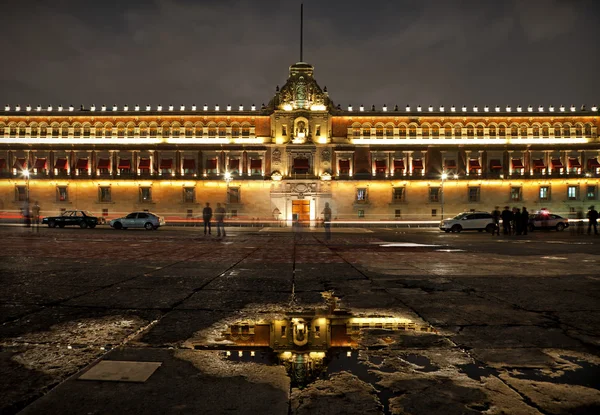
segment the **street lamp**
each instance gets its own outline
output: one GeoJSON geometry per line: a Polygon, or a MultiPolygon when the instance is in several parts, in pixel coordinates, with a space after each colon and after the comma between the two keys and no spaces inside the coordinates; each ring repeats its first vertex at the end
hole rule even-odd
{"type": "Polygon", "coordinates": [[[441,199],[440,197],[441,203],[441,218],[443,221],[444,217],[444,183],[448,176],[446,172],[443,172],[441,176],[441,199]]]}

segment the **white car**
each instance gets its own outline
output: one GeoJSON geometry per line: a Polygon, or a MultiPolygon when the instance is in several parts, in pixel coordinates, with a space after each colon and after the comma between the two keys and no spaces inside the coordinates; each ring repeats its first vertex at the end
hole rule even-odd
{"type": "Polygon", "coordinates": [[[553,214],[545,210],[537,212],[534,215],[530,216],[529,223],[529,231],[532,231],[536,229],[554,229],[558,231],[562,231],[569,226],[568,219],[555,214],[553,214]]]}
{"type": "Polygon", "coordinates": [[[492,215],[487,212],[464,212],[451,219],[445,219],[440,222],[439,228],[447,233],[451,231],[457,233],[466,230],[472,230],[485,231],[489,233],[492,233],[495,227],[492,215]]]}
{"type": "Polygon", "coordinates": [[[124,217],[115,219],[109,221],[109,225],[115,229],[140,228],[144,228],[148,230],[154,230],[166,224],[164,218],[151,212],[133,212],[124,217]]]}

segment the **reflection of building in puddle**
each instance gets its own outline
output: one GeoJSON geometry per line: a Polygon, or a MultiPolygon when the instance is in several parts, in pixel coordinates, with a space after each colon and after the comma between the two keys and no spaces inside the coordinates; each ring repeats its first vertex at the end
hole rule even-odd
{"type": "Polygon", "coordinates": [[[284,318],[267,321],[241,321],[231,325],[222,333],[224,339],[232,343],[231,348],[256,349],[268,349],[276,353],[280,363],[286,367],[294,385],[302,387],[326,371],[328,360],[328,350],[333,349],[356,347],[362,330],[376,329],[390,331],[403,331],[436,332],[431,326],[415,322],[407,318],[374,316],[370,317],[355,317],[347,313],[338,311],[323,316],[315,313],[301,313],[288,315],[284,318]]]}

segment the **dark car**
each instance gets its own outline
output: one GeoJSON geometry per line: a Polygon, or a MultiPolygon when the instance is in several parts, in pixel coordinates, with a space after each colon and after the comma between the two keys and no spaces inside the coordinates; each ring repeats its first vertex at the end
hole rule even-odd
{"type": "Polygon", "coordinates": [[[49,228],[54,228],[57,226],[61,228],[73,225],[83,228],[95,228],[99,222],[98,218],[88,211],[78,210],[72,210],[66,211],[60,216],[52,216],[43,218],[42,224],[47,224],[49,228]]]}

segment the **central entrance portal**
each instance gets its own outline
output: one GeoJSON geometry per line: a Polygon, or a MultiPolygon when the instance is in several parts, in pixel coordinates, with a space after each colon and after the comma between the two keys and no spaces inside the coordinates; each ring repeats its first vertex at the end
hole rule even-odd
{"type": "Polygon", "coordinates": [[[295,219],[297,218],[298,222],[306,226],[310,224],[310,200],[292,200],[292,218],[295,219]]]}

